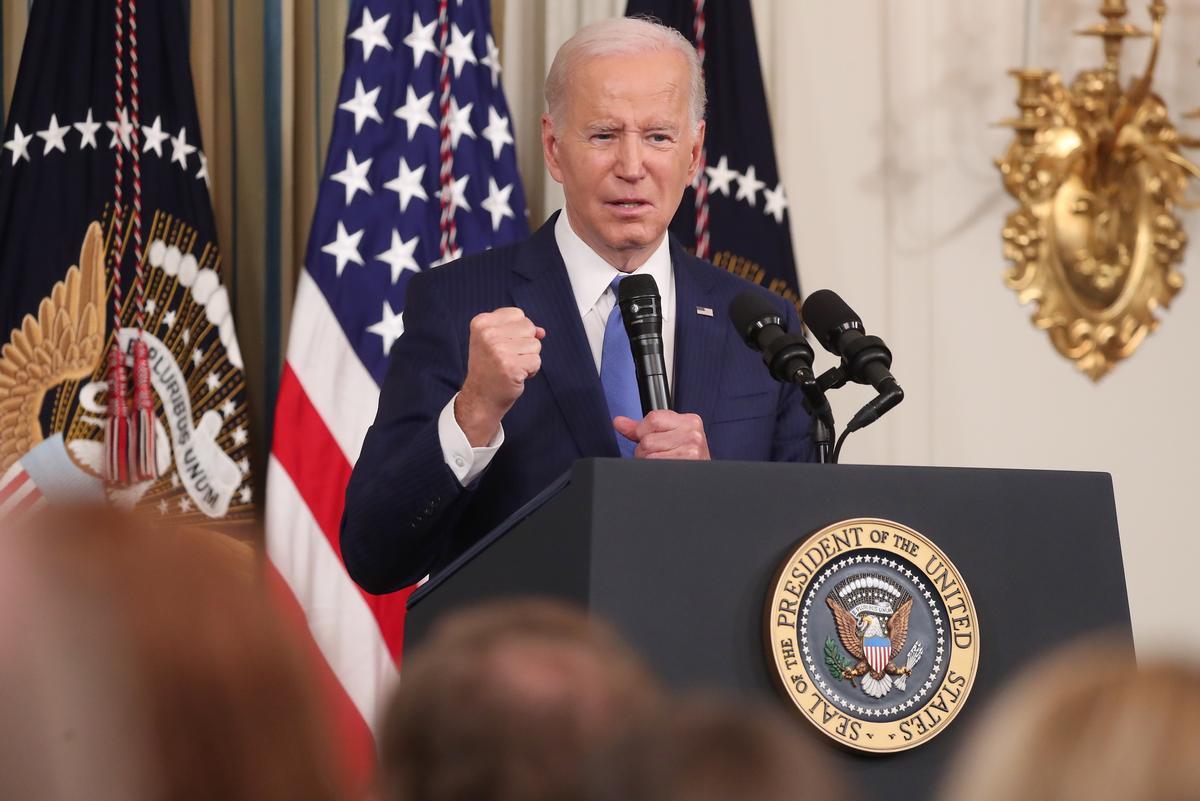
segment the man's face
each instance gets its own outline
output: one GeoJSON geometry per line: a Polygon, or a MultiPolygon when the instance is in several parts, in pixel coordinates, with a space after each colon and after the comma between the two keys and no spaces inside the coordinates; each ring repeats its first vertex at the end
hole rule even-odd
{"type": "Polygon", "coordinates": [[[567,212],[575,232],[609,263],[628,272],[640,266],[658,245],[676,211],[684,191],[698,169],[704,129],[693,130],[689,117],[689,72],[684,55],[673,51],[600,57],[585,61],[575,67],[557,131],[548,115],[542,118],[542,138],[547,166],[554,179],[563,185],[567,212]]]}

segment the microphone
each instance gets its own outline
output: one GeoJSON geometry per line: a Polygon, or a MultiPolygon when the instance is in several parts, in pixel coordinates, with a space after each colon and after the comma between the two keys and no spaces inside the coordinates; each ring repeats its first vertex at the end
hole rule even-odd
{"type": "Polygon", "coordinates": [[[662,335],[662,303],[654,277],[648,274],[632,274],[618,284],[618,302],[626,331],[629,337],[643,414],[670,407],[670,398],[662,335]]]}
{"type": "Polygon", "coordinates": [[[814,354],[802,332],[790,333],[786,331],[784,319],[774,305],[762,294],[753,290],[746,290],[734,298],[729,307],[729,317],[736,330],[749,347],[762,353],[764,361],[772,377],[781,382],[797,384],[800,389],[804,407],[814,419],[814,441],[817,447],[818,460],[824,462],[828,460],[834,426],[833,415],[823,389],[815,378],[812,369],[814,354]]]}
{"type": "Polygon", "coordinates": [[[761,294],[752,290],[746,290],[734,298],[729,307],[729,316],[733,325],[746,344],[763,354],[763,360],[773,378],[781,382],[804,385],[815,381],[812,370],[814,353],[802,333],[787,333],[783,317],[773,304],[761,294]]]}
{"type": "Polygon", "coordinates": [[[827,351],[841,358],[845,377],[857,383],[872,385],[879,395],[859,411],[847,426],[847,431],[853,431],[868,425],[899,403],[905,395],[891,373],[892,353],[879,337],[866,334],[861,318],[835,293],[829,290],[818,290],[810,295],[803,304],[802,315],[809,328],[827,351]]]}

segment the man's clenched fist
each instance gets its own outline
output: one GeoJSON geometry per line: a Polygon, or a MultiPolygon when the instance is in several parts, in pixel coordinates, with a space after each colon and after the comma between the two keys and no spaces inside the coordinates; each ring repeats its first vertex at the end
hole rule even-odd
{"type": "Polygon", "coordinates": [[[485,446],[497,434],[503,417],[522,394],[525,381],[537,374],[541,365],[541,341],[546,335],[546,331],[529,320],[520,308],[505,307],[475,316],[470,323],[470,331],[467,376],[457,398],[454,411],[456,420],[473,448],[485,446]]]}
{"type": "Polygon", "coordinates": [[[634,453],[635,458],[710,460],[710,455],[702,420],[696,414],[682,414],[669,410],[653,410],[640,422],[624,416],[613,418],[613,424],[618,434],[638,443],[634,453]]]}

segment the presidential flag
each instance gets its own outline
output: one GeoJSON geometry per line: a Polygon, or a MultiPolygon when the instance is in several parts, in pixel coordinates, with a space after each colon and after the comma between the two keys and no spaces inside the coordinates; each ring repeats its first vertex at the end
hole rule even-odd
{"type": "Polygon", "coordinates": [[[187,8],[182,0],[135,3],[130,0],[40,0],[33,4],[0,156],[0,519],[58,500],[105,500],[193,523],[253,520],[244,374],[217,242],[187,52],[187,8]],[[128,356],[132,347],[147,347],[142,393],[125,388],[145,401],[146,475],[116,481],[106,462],[104,439],[112,392],[107,358],[116,348],[118,367],[139,368],[128,356]]]}
{"type": "Polygon", "coordinates": [[[707,128],[702,167],[694,184],[687,191],[670,227],[673,234],[698,255],[729,271],[764,286],[800,306],[801,299],[791,239],[787,199],[777,165],[749,0],[629,0],[626,15],[652,17],[680,31],[696,48],[701,59],[708,99],[707,128]]]}
{"type": "Polygon", "coordinates": [[[361,744],[375,724],[380,704],[395,682],[400,664],[406,591],[382,597],[367,595],[348,577],[340,558],[339,529],[346,484],[374,415],[392,347],[404,331],[406,288],[411,276],[464,254],[520,240],[528,234],[525,203],[517,171],[509,113],[501,87],[498,55],[486,0],[355,0],[351,5],[345,44],[345,65],[324,172],[297,291],[287,355],[280,385],[267,481],[267,542],[270,560],[303,611],[340,691],[347,734],[361,744]]]}

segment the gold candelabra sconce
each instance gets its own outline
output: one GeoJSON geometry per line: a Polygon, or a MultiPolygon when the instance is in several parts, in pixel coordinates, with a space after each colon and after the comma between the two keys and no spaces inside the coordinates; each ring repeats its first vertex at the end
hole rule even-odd
{"type": "Polygon", "coordinates": [[[1103,41],[1104,66],[1079,72],[1067,86],[1056,72],[1028,67],[1009,71],[1018,80],[1018,117],[1001,122],[1016,132],[1005,156],[996,160],[1006,189],[1021,205],[1007,217],[1002,233],[1005,258],[1012,262],[1004,279],[1022,303],[1037,302],[1032,322],[1048,334],[1055,348],[1095,382],[1132,354],[1159,323],[1155,311],[1168,305],[1185,283],[1179,269],[1187,239],[1175,209],[1199,207],[1186,198],[1189,180],[1200,176],[1200,168],[1182,155],[1181,148],[1200,146],[1200,140],[1180,134],[1170,120],[1165,102],[1150,89],[1161,45],[1165,2],[1150,3],[1151,32],[1125,22],[1126,0],[1103,0],[1099,11],[1105,20],[1076,33],[1103,41]],[[1122,89],[1120,69],[1125,39],[1151,37],[1150,55],[1141,76],[1122,89]]]}

